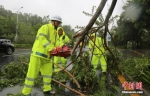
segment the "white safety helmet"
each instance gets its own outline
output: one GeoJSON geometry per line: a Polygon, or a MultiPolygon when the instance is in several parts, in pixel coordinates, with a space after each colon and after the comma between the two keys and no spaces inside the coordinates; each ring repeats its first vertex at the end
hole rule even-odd
{"type": "Polygon", "coordinates": [[[62,23],[62,18],[60,16],[54,15],[56,16],[52,16],[50,19],[50,20],[54,20],[58,21],[62,23]]]}

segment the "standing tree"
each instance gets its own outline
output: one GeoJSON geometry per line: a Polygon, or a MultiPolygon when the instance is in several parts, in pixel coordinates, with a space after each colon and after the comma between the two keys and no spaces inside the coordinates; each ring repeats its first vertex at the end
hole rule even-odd
{"type": "Polygon", "coordinates": [[[118,42],[114,42],[121,46],[126,46],[128,40],[129,41],[135,41],[137,45],[137,49],[142,48],[146,48],[150,47],[147,45],[150,45],[149,41],[150,41],[148,36],[149,36],[150,24],[149,20],[150,14],[150,7],[149,3],[150,5],[150,0],[131,0],[126,4],[127,5],[123,7],[124,11],[121,15],[120,20],[118,22],[118,28],[116,37],[117,37],[115,41],[117,41],[118,42]],[[148,31],[143,31],[146,30],[148,31]],[[145,35],[146,33],[147,35],[145,35]]]}

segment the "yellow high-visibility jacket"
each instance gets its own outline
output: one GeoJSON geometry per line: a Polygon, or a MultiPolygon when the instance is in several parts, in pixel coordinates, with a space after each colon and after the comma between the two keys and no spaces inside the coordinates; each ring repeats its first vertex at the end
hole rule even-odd
{"type": "Polygon", "coordinates": [[[57,33],[57,32],[52,24],[50,23],[51,24],[46,24],[44,25],[39,29],[37,34],[36,37],[34,44],[32,48],[32,53],[31,55],[37,56],[45,59],[49,59],[50,56],[49,51],[50,51],[56,47],[57,33]]]}
{"type": "MultiPolygon", "coordinates": [[[[63,29],[63,33],[60,37],[57,33],[57,39],[56,46],[62,46],[70,42],[70,40],[68,36],[64,34],[66,33],[64,31],[63,29]]],[[[67,62],[67,59],[63,57],[55,56],[54,57],[54,62],[57,64],[59,64],[63,67],[65,67],[67,62]]],[[[54,71],[56,72],[60,71],[60,68],[55,65],[54,66],[54,71]]],[[[60,30],[58,29],[62,27],[60,27],[56,30],[60,30]]]]}
{"type": "Polygon", "coordinates": [[[103,46],[103,41],[102,41],[102,38],[99,37],[96,37],[95,43],[96,45],[95,46],[93,42],[94,42],[94,40],[95,38],[91,41],[91,40],[89,41],[89,45],[88,45],[90,49],[90,52],[92,52],[93,48],[94,48],[93,54],[102,54],[105,50],[103,46]],[[96,47],[97,44],[97,47],[96,47]],[[97,47],[99,47],[97,48],[97,47]],[[98,49],[98,48],[100,48],[98,49]],[[93,41],[93,42],[92,41],[93,41]],[[100,49],[100,50],[99,50],[100,49]]]}
{"type": "MultiPolygon", "coordinates": [[[[58,37],[57,38],[56,46],[63,46],[65,44],[69,43],[70,41],[69,37],[66,35],[65,34],[64,30],[63,33],[59,38],[59,35],[57,34],[58,37]]],[[[59,31],[59,28],[58,29],[59,31]]]]}

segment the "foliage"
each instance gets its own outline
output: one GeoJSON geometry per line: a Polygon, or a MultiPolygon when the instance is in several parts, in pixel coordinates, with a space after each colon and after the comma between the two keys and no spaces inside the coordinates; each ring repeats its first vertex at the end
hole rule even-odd
{"type": "MultiPolygon", "coordinates": [[[[14,63],[16,62],[12,62],[8,65],[4,65],[1,70],[0,86],[0,89],[3,89],[5,87],[11,87],[17,84],[23,84],[27,69],[27,65],[25,64],[20,63],[22,62],[18,62],[14,63]]],[[[21,59],[24,60],[24,58],[21,59]]]]}
{"type": "MultiPolygon", "coordinates": [[[[95,74],[96,73],[92,71],[92,67],[90,63],[89,56],[86,52],[82,52],[84,53],[73,63],[73,67],[71,71],[71,72],[75,77],[80,84],[81,86],[82,91],[86,90],[86,89],[90,90],[89,93],[93,93],[94,91],[94,96],[98,96],[101,94],[103,94],[105,96],[116,96],[117,92],[121,89],[117,86],[120,86],[118,82],[119,82],[118,77],[118,70],[117,66],[118,66],[120,71],[121,71],[123,75],[128,81],[133,82],[142,82],[143,84],[143,88],[148,89],[149,89],[149,84],[150,86],[149,80],[150,80],[149,76],[150,74],[149,70],[150,66],[150,62],[149,58],[145,57],[139,58],[129,58],[125,60],[124,61],[123,55],[120,51],[113,49],[115,48],[110,48],[115,57],[114,57],[108,52],[106,52],[108,69],[107,72],[108,72],[107,81],[107,87],[109,90],[109,92],[105,91],[101,91],[98,85],[99,84],[99,80],[95,74]],[[112,83],[110,84],[109,85],[109,80],[112,80],[112,83]],[[114,64],[117,62],[118,62],[118,65],[114,64]],[[112,91],[113,93],[113,94],[111,93],[112,91]]],[[[74,60],[74,56],[72,56],[72,60],[74,60]]],[[[123,96],[124,96],[124,94],[120,94],[123,96]]],[[[75,87],[74,84],[73,87],[75,87]]]]}
{"type": "Polygon", "coordinates": [[[5,37],[11,39],[12,39],[14,35],[13,35],[15,32],[15,27],[14,20],[10,17],[5,17],[0,15],[0,35],[1,37],[5,37]]]}
{"type": "Polygon", "coordinates": [[[69,75],[61,71],[58,72],[53,74],[53,78],[58,81],[61,82],[65,82],[70,81],[70,79],[69,75]]]}
{"type": "MultiPolygon", "coordinates": [[[[80,57],[73,63],[73,67],[70,71],[76,79],[80,84],[81,86],[81,90],[83,91],[88,89],[89,91],[88,95],[92,93],[93,94],[95,94],[92,96],[99,96],[100,94],[104,96],[116,96],[117,93],[119,89],[118,84],[117,76],[116,65],[114,65],[114,59],[111,54],[107,53],[107,58],[108,64],[111,69],[108,69],[108,74],[109,72],[114,83],[110,84],[109,83],[109,75],[107,78],[107,85],[109,89],[109,92],[105,91],[101,91],[99,87],[98,86],[99,80],[96,75],[94,71],[92,69],[89,58],[89,54],[86,52],[84,52],[81,57],[80,57]]],[[[149,79],[150,81],[149,74],[150,76],[149,70],[150,66],[150,62],[149,58],[144,57],[142,58],[135,58],[133,59],[129,58],[125,60],[121,60],[118,58],[122,56],[122,54],[120,52],[113,49],[110,50],[115,54],[117,62],[118,60],[119,62],[119,67],[125,77],[128,78],[129,81],[138,81],[143,83],[144,88],[150,89],[149,88],[149,84],[150,86],[149,79]]],[[[4,87],[11,87],[18,84],[21,85],[23,85],[25,79],[28,66],[29,59],[24,56],[20,56],[17,62],[13,62],[9,64],[4,66],[0,71],[0,77],[1,75],[0,82],[0,87],[1,91],[4,87]]],[[[65,82],[68,80],[72,82],[71,85],[72,83],[71,87],[76,88],[76,87],[69,76],[63,72],[58,72],[60,73],[55,73],[53,74],[53,78],[61,82],[65,82]]],[[[40,88],[41,88],[42,84],[42,76],[39,74],[35,81],[35,87],[40,88]]],[[[7,95],[10,96],[20,96],[20,94],[15,95],[11,94],[7,95]]],[[[74,59],[75,55],[72,55],[72,60],[74,59]]],[[[123,96],[124,96],[124,94],[120,95],[123,96]]]]}
{"type": "MultiPolygon", "coordinates": [[[[108,81],[109,76],[107,74],[106,79],[107,77],[106,82],[107,82],[106,86],[110,88],[111,92],[110,93],[105,90],[105,89],[106,88],[102,89],[100,84],[101,80],[101,79],[103,76],[103,74],[100,74],[100,79],[98,75],[99,74],[94,73],[97,72],[93,70],[93,67],[92,67],[89,53],[84,51],[77,60],[76,59],[74,63],[73,61],[73,67],[71,71],[71,72],[75,77],[77,81],[78,81],[81,86],[81,90],[82,92],[87,91],[86,95],[87,94],[94,94],[94,96],[98,96],[98,94],[103,94],[105,96],[116,96],[115,93],[116,95],[118,91],[118,87],[117,89],[113,89],[116,88],[118,86],[117,83],[113,83],[111,86],[111,84],[109,85],[108,83],[110,79],[108,81]],[[115,95],[112,95],[113,94],[115,95]]],[[[76,87],[75,85],[74,82],[71,83],[74,85],[72,85],[75,89],[76,87]]],[[[117,77],[114,77],[114,81],[117,81],[117,77]]],[[[75,54],[73,57],[72,55],[72,60],[74,60],[74,59],[75,54]]],[[[112,69],[111,72],[115,70],[116,69],[112,69]]],[[[113,60],[111,59],[113,58],[109,59],[109,61],[113,60]]],[[[114,75],[113,72],[111,75],[115,76],[114,75]]],[[[114,64],[113,66],[115,66],[114,64]]],[[[99,67],[98,69],[100,69],[99,67]]]]}
{"type": "MultiPolygon", "coordinates": [[[[21,56],[19,57],[17,62],[11,62],[10,64],[6,65],[4,65],[0,71],[1,72],[0,75],[1,76],[0,79],[0,88],[1,90],[6,87],[11,87],[15,85],[23,85],[26,75],[27,72],[29,59],[28,58],[24,56],[21,56]]],[[[36,78],[35,87],[41,87],[42,83],[41,80],[42,82],[42,76],[40,75],[36,78]]]]}
{"type": "Polygon", "coordinates": [[[32,46],[32,44],[14,44],[15,48],[31,48],[32,46]]]}
{"type": "Polygon", "coordinates": [[[149,26],[150,24],[149,19],[150,13],[149,9],[150,11],[149,3],[150,5],[150,0],[129,0],[123,8],[124,11],[123,12],[120,17],[120,18],[117,23],[118,27],[114,35],[115,45],[118,46],[124,46],[126,45],[128,41],[135,41],[137,46],[136,45],[137,49],[144,48],[150,48],[150,41],[149,37],[150,33],[150,28],[149,26]]]}
{"type": "Polygon", "coordinates": [[[150,74],[150,71],[149,73],[150,67],[150,59],[146,57],[142,57],[144,58],[129,58],[125,60],[122,61],[119,66],[122,71],[123,75],[129,79],[131,81],[133,81],[142,82],[144,87],[148,89],[150,89],[150,84],[149,80],[150,82],[150,76],[149,78],[150,74]]]}
{"type": "Polygon", "coordinates": [[[116,78],[118,77],[116,77],[118,73],[118,71],[117,66],[119,65],[117,65],[118,64],[120,63],[122,58],[121,58],[123,55],[120,51],[115,48],[111,48],[113,47],[109,48],[112,53],[111,55],[110,52],[109,53],[107,49],[106,53],[107,61],[107,66],[108,70],[107,70],[110,74],[111,72],[111,76],[112,75],[116,78]],[[116,62],[118,63],[116,64],[117,63],[116,62]]]}

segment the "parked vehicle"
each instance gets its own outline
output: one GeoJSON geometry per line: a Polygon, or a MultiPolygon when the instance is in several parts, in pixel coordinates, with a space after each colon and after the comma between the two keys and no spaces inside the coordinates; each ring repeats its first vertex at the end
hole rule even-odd
{"type": "Polygon", "coordinates": [[[5,54],[10,55],[15,51],[15,47],[14,46],[11,42],[11,40],[7,39],[0,39],[0,53],[7,53],[5,54]]]}

